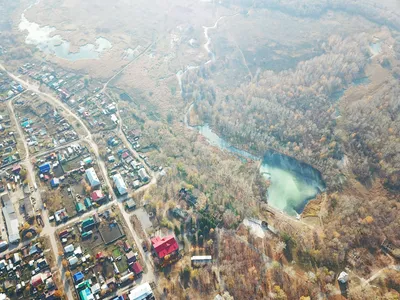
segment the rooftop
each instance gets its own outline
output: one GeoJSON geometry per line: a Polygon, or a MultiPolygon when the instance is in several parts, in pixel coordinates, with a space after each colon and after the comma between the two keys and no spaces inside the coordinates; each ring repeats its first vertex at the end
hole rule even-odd
{"type": "Polygon", "coordinates": [[[122,174],[117,174],[113,176],[113,180],[118,191],[120,195],[123,195],[127,193],[127,188],[125,183],[121,175],[122,174]]]}
{"type": "Polygon", "coordinates": [[[149,283],[145,283],[138,286],[129,292],[129,300],[136,300],[151,299],[150,297],[153,295],[152,290],[149,283]]]}
{"type": "Polygon", "coordinates": [[[151,239],[151,244],[152,242],[153,247],[159,258],[162,258],[176,251],[177,250],[179,250],[179,246],[176,241],[175,237],[173,235],[169,235],[162,238],[160,237],[155,237],[151,239]]]}
{"type": "Polygon", "coordinates": [[[100,185],[100,181],[93,167],[91,168],[87,168],[85,172],[88,179],[89,183],[91,187],[99,186],[100,185]]]}

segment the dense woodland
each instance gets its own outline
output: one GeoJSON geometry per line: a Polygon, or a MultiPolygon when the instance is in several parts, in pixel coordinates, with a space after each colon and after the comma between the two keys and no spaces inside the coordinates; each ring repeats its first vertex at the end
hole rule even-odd
{"type": "Polygon", "coordinates": [[[384,178],[389,188],[398,189],[400,164],[398,139],[400,103],[398,86],[396,77],[389,78],[373,95],[350,105],[341,105],[335,95],[350,85],[366,76],[364,70],[369,60],[368,46],[370,42],[365,34],[344,38],[332,36],[322,46],[324,54],[307,61],[299,63],[296,69],[279,72],[267,71],[261,73],[256,81],[245,83],[235,90],[219,91],[212,81],[212,70],[201,69],[196,73],[187,74],[186,99],[195,101],[195,110],[205,122],[211,123],[214,129],[234,144],[240,146],[245,145],[251,152],[262,155],[269,147],[311,164],[322,172],[330,188],[339,188],[343,182],[343,168],[350,157],[352,171],[362,183],[368,184],[370,179],[376,177],[384,178]]]}
{"type": "Polygon", "coordinates": [[[301,17],[307,17],[318,18],[329,11],[333,10],[342,11],[352,14],[359,15],[374,22],[382,25],[386,25],[398,30],[400,29],[400,16],[399,11],[394,10],[395,2],[390,0],[380,1],[362,0],[364,1],[350,0],[307,0],[303,1],[291,0],[258,0],[254,1],[250,0],[230,0],[229,3],[234,5],[238,5],[245,8],[264,8],[278,10],[291,15],[301,17]]]}
{"type": "MultiPolygon", "coordinates": [[[[276,272],[276,277],[269,277],[268,284],[260,290],[269,294],[258,294],[259,298],[297,299],[304,295],[315,297],[321,289],[327,297],[337,295],[332,279],[347,266],[351,266],[360,277],[367,278],[377,269],[390,265],[393,261],[381,252],[381,243],[386,237],[395,247],[400,247],[399,223],[400,155],[400,137],[399,42],[394,39],[387,28],[383,28],[380,38],[384,51],[377,57],[373,57],[369,46],[374,42],[370,36],[363,33],[350,36],[331,36],[320,44],[323,54],[298,64],[296,68],[279,72],[266,70],[256,74],[250,81],[243,80],[238,87],[221,89],[216,83],[215,77],[234,71],[233,64],[224,57],[211,64],[185,74],[182,96],[189,103],[194,103],[193,111],[188,115],[194,124],[201,122],[210,124],[215,131],[236,146],[261,156],[268,149],[274,149],[312,165],[322,172],[328,187],[328,198],[321,216],[324,231],[307,234],[298,234],[289,229],[285,232],[290,238],[281,237],[285,242],[284,259],[297,261],[303,270],[309,270],[319,287],[304,285],[304,279],[296,282],[281,269],[276,272]],[[360,88],[357,92],[344,97],[343,92],[365,81],[373,88],[360,88]],[[372,77],[373,72],[379,72],[383,78],[372,77]],[[285,286],[297,286],[286,290],[285,286]]],[[[395,11],[386,10],[377,5],[358,8],[358,2],[350,2],[346,8],[338,1],[334,9],[354,11],[374,22],[395,28],[399,26],[395,11]]],[[[351,299],[395,299],[400,291],[399,278],[394,276],[389,280],[379,280],[380,291],[372,288],[361,289],[353,288],[348,291],[351,299]]],[[[302,17],[317,17],[327,11],[327,3],[319,1],[317,5],[286,1],[263,1],[263,7],[273,8],[302,17]]],[[[247,299],[246,295],[260,292],[248,290],[252,279],[259,280],[246,273],[249,285],[243,284],[240,276],[223,278],[230,284],[228,291],[236,298],[247,299]]],[[[240,260],[233,249],[226,257],[221,252],[221,260],[233,257],[231,264],[242,270],[254,270],[255,274],[259,274],[259,256],[252,261],[240,260]]],[[[247,259],[252,257],[251,249],[244,250],[245,245],[240,244],[237,251],[246,253],[247,259]]],[[[260,1],[252,2],[248,5],[260,5],[260,1]]],[[[384,273],[392,274],[388,269],[384,273]]]]}

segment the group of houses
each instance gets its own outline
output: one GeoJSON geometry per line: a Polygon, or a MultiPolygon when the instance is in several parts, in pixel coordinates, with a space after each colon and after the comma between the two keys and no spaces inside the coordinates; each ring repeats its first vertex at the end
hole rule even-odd
{"type": "Polygon", "coordinates": [[[124,196],[128,194],[130,188],[137,189],[143,185],[149,182],[150,178],[144,166],[137,160],[133,156],[130,151],[124,148],[119,148],[121,149],[115,151],[115,155],[109,147],[107,150],[107,167],[111,170],[111,174],[114,185],[115,190],[119,196],[124,196]]]}
{"type": "Polygon", "coordinates": [[[15,295],[19,298],[26,297],[30,298],[41,295],[41,299],[48,300],[56,299],[55,295],[56,295],[57,288],[50,266],[40,243],[36,243],[25,247],[12,253],[7,254],[0,259],[0,276],[7,275],[1,283],[1,289],[5,296],[10,298],[15,295]]]}
{"type": "Polygon", "coordinates": [[[2,112],[0,112],[0,167],[4,168],[17,162],[20,160],[20,156],[18,152],[17,146],[17,142],[16,137],[14,133],[14,129],[12,125],[11,120],[9,115],[2,112]]]}
{"type": "Polygon", "coordinates": [[[47,64],[38,65],[32,64],[26,64],[18,70],[23,74],[27,75],[43,84],[47,85],[51,89],[58,95],[60,99],[82,116],[93,130],[102,130],[114,128],[118,122],[115,112],[117,111],[115,103],[111,102],[107,96],[101,92],[100,84],[91,81],[78,74],[64,70],[58,66],[54,66],[47,64]]]}
{"type": "MultiPolygon", "coordinates": [[[[99,231],[102,236],[99,217],[95,214],[77,225],[79,229],[80,241],[76,241],[73,237],[76,234],[75,229],[69,227],[58,233],[60,240],[63,245],[64,258],[66,262],[66,266],[70,272],[77,296],[80,300],[95,299],[103,298],[118,289],[124,289],[136,279],[140,277],[143,272],[143,268],[140,262],[138,253],[134,252],[127,240],[117,243],[124,253],[117,257],[99,249],[97,253],[92,257],[88,252],[84,245],[86,235],[90,236],[99,231]],[[111,277],[109,272],[97,272],[93,270],[107,270],[108,266],[112,266],[113,270],[111,277]],[[125,257],[123,261],[124,271],[120,270],[121,255],[125,257]]],[[[130,291],[125,293],[125,299],[151,299],[152,292],[148,284],[143,286],[139,286],[130,291]],[[139,298],[145,295],[150,298],[139,298]]],[[[105,239],[105,245],[109,245],[105,239]]]]}
{"type": "Polygon", "coordinates": [[[24,89],[21,85],[14,81],[4,73],[0,72],[0,102],[3,101],[7,100],[23,92],[25,90],[24,89]]]}
{"type": "Polygon", "coordinates": [[[78,135],[66,119],[62,115],[58,113],[57,109],[49,104],[42,101],[39,98],[27,95],[24,95],[19,101],[15,102],[15,109],[20,116],[19,123],[25,134],[27,144],[30,148],[30,151],[35,153],[41,150],[48,150],[54,147],[58,147],[63,144],[70,143],[78,139],[78,135]]]}

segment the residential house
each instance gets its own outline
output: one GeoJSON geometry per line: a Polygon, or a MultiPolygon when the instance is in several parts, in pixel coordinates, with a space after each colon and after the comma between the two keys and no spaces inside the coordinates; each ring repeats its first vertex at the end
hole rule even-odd
{"type": "Polygon", "coordinates": [[[93,167],[86,169],[85,174],[91,188],[94,189],[100,187],[101,182],[100,181],[93,167]]]}
{"type": "Polygon", "coordinates": [[[126,253],[126,256],[128,264],[135,262],[136,262],[137,258],[137,253],[134,253],[133,251],[129,251],[131,252],[126,253]]]}
{"type": "Polygon", "coordinates": [[[138,276],[143,273],[143,269],[139,262],[137,261],[133,263],[130,266],[131,270],[135,273],[136,276],[138,276]]]}
{"type": "Polygon", "coordinates": [[[74,283],[80,283],[84,278],[84,274],[82,272],[78,272],[74,274],[73,277],[74,283]]]}
{"type": "Polygon", "coordinates": [[[77,257],[74,255],[72,256],[68,259],[68,264],[69,262],[70,267],[72,267],[76,266],[79,261],[77,257]]]}
{"type": "Polygon", "coordinates": [[[82,213],[86,211],[86,209],[85,205],[80,202],[77,202],[76,205],[76,210],[78,214],[82,213]]]}
{"type": "Polygon", "coordinates": [[[67,256],[68,255],[74,252],[75,248],[73,245],[74,244],[70,244],[64,247],[64,252],[67,256]]]}
{"type": "Polygon", "coordinates": [[[46,173],[50,172],[51,168],[51,164],[48,162],[45,163],[39,166],[39,169],[40,173],[46,173]]]}
{"type": "Polygon", "coordinates": [[[173,235],[169,235],[162,238],[157,236],[151,239],[152,246],[159,259],[163,259],[165,256],[170,255],[176,254],[179,250],[179,246],[174,236],[173,235]]]}
{"type": "Polygon", "coordinates": [[[147,182],[149,179],[149,177],[145,169],[146,168],[141,168],[138,172],[139,177],[142,182],[147,182]]]}
{"type": "Polygon", "coordinates": [[[94,300],[95,298],[93,294],[92,293],[90,288],[87,288],[79,292],[79,296],[81,300],[94,300]]]}
{"type": "Polygon", "coordinates": [[[102,191],[100,190],[96,190],[91,193],[91,200],[94,202],[98,203],[102,203],[105,199],[106,198],[102,191]]]}
{"type": "Polygon", "coordinates": [[[60,184],[60,182],[59,178],[53,178],[50,182],[51,187],[53,188],[57,188],[60,184]]]}
{"type": "Polygon", "coordinates": [[[88,218],[83,221],[82,222],[82,231],[85,232],[86,232],[94,228],[96,224],[96,221],[94,217],[90,217],[88,218]]]}
{"type": "Polygon", "coordinates": [[[126,185],[121,175],[122,174],[117,174],[113,176],[113,178],[114,184],[119,194],[120,195],[122,196],[127,194],[128,192],[126,185]]]}
{"type": "Polygon", "coordinates": [[[62,222],[66,222],[67,221],[69,217],[67,213],[65,208],[64,208],[60,210],[55,212],[54,215],[56,223],[58,224],[62,222]]]}
{"type": "Polygon", "coordinates": [[[125,203],[125,205],[126,209],[131,210],[132,210],[136,209],[136,205],[135,201],[131,198],[129,198],[125,203]]]}
{"type": "Polygon", "coordinates": [[[155,299],[150,285],[149,283],[144,283],[140,285],[139,285],[129,292],[128,296],[129,300],[153,300],[155,299]]]}

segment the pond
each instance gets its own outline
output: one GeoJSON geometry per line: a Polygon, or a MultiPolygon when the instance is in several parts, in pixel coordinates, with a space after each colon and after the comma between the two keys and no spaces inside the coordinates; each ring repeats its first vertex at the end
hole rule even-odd
{"type": "Polygon", "coordinates": [[[332,100],[337,101],[343,96],[345,92],[349,87],[356,86],[368,85],[371,81],[369,78],[370,77],[361,77],[356,79],[346,88],[333,93],[330,97],[332,100]]]}
{"type": "Polygon", "coordinates": [[[376,42],[371,44],[370,45],[370,51],[372,55],[372,57],[374,57],[379,54],[381,53],[382,49],[382,43],[379,41],[376,42]]]}
{"type": "Polygon", "coordinates": [[[295,159],[276,152],[269,151],[264,156],[260,170],[265,178],[270,180],[271,184],[268,190],[268,204],[275,208],[284,211],[290,215],[296,215],[301,213],[309,200],[314,199],[317,194],[325,190],[325,184],[319,171],[304,163],[300,162],[295,159]]]}
{"type": "Polygon", "coordinates": [[[211,130],[208,124],[195,127],[201,135],[205,137],[210,144],[219,148],[224,151],[228,151],[245,159],[258,160],[262,161],[260,172],[266,179],[270,180],[271,184],[268,190],[268,201],[269,205],[286,213],[294,216],[301,213],[308,201],[314,198],[319,193],[325,190],[325,184],[319,171],[304,163],[300,162],[295,159],[273,151],[268,151],[262,159],[251,154],[243,150],[234,147],[211,130]]]}
{"type": "Polygon", "coordinates": [[[99,59],[100,54],[112,48],[111,42],[102,37],[97,38],[94,44],[87,44],[80,47],[78,52],[70,52],[71,47],[70,42],[66,41],[59,35],[52,35],[56,28],[48,26],[41,26],[38,24],[27,20],[24,14],[21,15],[21,21],[18,28],[22,31],[27,31],[27,35],[25,41],[28,44],[34,45],[41,51],[47,54],[51,54],[63,59],[74,61],[88,59],[99,59]]]}

